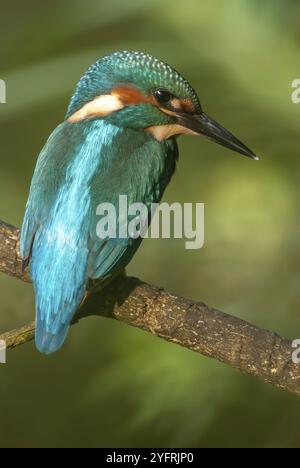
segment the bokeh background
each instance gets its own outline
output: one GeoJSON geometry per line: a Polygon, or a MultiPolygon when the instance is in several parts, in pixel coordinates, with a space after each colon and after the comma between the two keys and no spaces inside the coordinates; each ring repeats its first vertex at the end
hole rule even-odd
{"type": "MultiPolygon", "coordinates": [[[[129,273],[188,297],[205,301],[211,305],[292,338],[300,338],[300,128],[300,106],[291,103],[291,82],[300,76],[300,6],[298,0],[209,0],[109,0],[66,0],[42,2],[38,0],[1,0],[0,77],[7,82],[7,104],[0,106],[0,218],[15,225],[21,224],[29,185],[37,156],[52,129],[62,120],[75,84],[87,67],[99,57],[114,50],[135,49],[149,52],[172,64],[188,78],[199,92],[204,109],[230,129],[262,157],[256,163],[202,139],[183,137],[180,141],[181,156],[177,172],[165,196],[165,201],[202,202],[206,204],[206,245],[201,251],[186,251],[182,240],[146,240],[130,266],[129,273]]],[[[68,341],[60,353],[50,357],[41,356],[30,343],[8,353],[8,364],[0,366],[0,446],[35,447],[142,447],[300,447],[300,400],[218,363],[119,323],[105,319],[89,318],[72,328],[68,341]]],[[[33,319],[34,301],[31,286],[0,275],[0,331],[6,331],[33,319]]]]}

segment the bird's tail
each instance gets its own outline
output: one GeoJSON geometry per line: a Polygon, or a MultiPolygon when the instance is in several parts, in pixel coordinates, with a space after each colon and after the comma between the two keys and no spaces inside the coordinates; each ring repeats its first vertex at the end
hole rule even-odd
{"type": "Polygon", "coordinates": [[[68,333],[69,328],[70,324],[65,324],[61,325],[59,331],[54,334],[46,330],[44,322],[39,318],[41,314],[37,313],[36,319],[36,323],[35,342],[37,348],[41,353],[50,354],[54,353],[59,350],[62,346],[65,340],[68,333]]]}
{"type": "MultiPolygon", "coordinates": [[[[46,298],[37,291],[36,294],[36,324],[35,341],[37,349],[41,352],[47,354],[51,354],[59,350],[65,341],[70,325],[75,313],[83,299],[85,292],[85,285],[83,283],[76,291],[76,288],[69,303],[62,299],[58,304],[56,298],[49,296],[46,298]]],[[[61,295],[63,296],[65,291],[60,291],[61,295]]],[[[56,294],[60,294],[58,290],[56,294]]]]}
{"type": "Polygon", "coordinates": [[[71,249],[70,245],[64,245],[63,254],[58,250],[59,245],[58,242],[49,246],[46,236],[42,236],[40,240],[37,235],[32,251],[32,257],[30,267],[31,276],[33,281],[35,291],[36,313],[36,327],[35,340],[37,349],[42,353],[49,354],[56,352],[63,345],[69,329],[70,324],[85,295],[87,278],[86,269],[86,265],[87,251],[83,248],[71,249]]]}

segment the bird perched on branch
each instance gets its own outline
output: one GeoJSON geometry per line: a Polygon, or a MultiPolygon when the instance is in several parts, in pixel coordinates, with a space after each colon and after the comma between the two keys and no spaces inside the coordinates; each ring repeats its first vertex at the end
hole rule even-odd
{"type": "Polygon", "coordinates": [[[48,354],[57,351],[65,340],[71,320],[85,296],[89,279],[105,279],[127,265],[141,243],[141,238],[98,238],[96,231],[96,212],[98,204],[106,202],[116,204],[121,193],[127,195],[128,203],[143,202],[146,206],[159,202],[175,169],[178,153],[176,137],[182,134],[205,136],[212,140],[237,152],[255,159],[255,155],[235,137],[203,112],[197,94],[187,80],[167,64],[145,53],[124,51],[113,53],[99,60],[89,68],[80,80],[71,101],[64,121],[54,130],[39,156],[32,181],[21,233],[20,249],[24,268],[30,261],[30,273],[34,285],[36,302],[36,346],[40,351],[48,354]]]}

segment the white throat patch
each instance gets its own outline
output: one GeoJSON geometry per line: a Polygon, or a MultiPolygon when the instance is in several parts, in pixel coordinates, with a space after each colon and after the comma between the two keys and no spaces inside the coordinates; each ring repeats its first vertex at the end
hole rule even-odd
{"type": "Polygon", "coordinates": [[[169,138],[176,135],[184,135],[182,134],[191,135],[198,135],[197,133],[185,127],[178,124],[165,124],[167,125],[162,125],[149,127],[145,129],[147,131],[151,133],[157,141],[161,141],[160,142],[169,138]]]}

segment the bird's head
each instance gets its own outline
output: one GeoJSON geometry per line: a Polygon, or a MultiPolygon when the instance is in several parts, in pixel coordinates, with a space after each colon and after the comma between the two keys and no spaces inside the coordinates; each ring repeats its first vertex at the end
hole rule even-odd
{"type": "Polygon", "coordinates": [[[140,52],[124,51],[113,53],[99,60],[88,69],[79,82],[70,103],[66,117],[68,121],[75,124],[83,121],[95,119],[105,119],[109,122],[121,127],[138,129],[149,132],[159,141],[183,134],[202,135],[241,154],[257,159],[254,153],[223,127],[203,112],[199,99],[195,91],[186,79],[170,66],[150,55],[140,52]]]}

